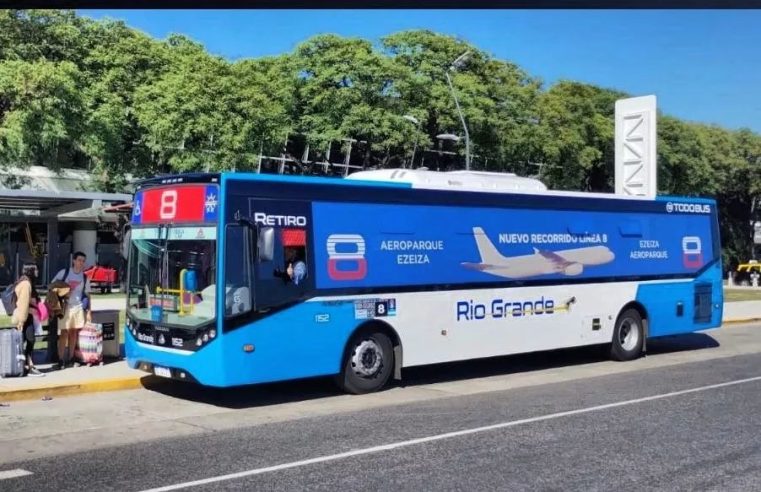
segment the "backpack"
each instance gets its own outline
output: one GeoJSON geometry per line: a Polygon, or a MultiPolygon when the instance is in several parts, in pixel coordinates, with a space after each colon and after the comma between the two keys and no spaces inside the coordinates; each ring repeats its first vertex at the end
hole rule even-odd
{"type": "Polygon", "coordinates": [[[7,286],[0,295],[2,302],[3,307],[7,315],[12,316],[17,306],[17,297],[15,292],[15,288],[21,281],[25,280],[29,280],[29,278],[25,276],[21,276],[17,281],[12,284],[7,286]]]}
{"type": "Polygon", "coordinates": [[[17,296],[16,298],[15,288],[18,282],[14,282],[6,287],[0,295],[2,302],[3,307],[7,315],[11,316],[16,308],[17,296]]]}

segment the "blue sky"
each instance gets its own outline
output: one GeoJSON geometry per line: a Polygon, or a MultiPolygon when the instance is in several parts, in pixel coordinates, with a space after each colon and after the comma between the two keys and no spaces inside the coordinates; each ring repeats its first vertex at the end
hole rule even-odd
{"type": "Polygon", "coordinates": [[[366,38],[376,42],[385,35],[402,30],[424,28],[463,38],[496,57],[514,62],[549,85],[560,79],[569,79],[621,90],[636,96],[654,94],[658,97],[658,106],[666,113],[686,120],[719,125],[732,129],[747,127],[761,134],[761,11],[659,10],[654,11],[536,10],[216,10],[80,10],[79,14],[94,18],[110,17],[123,20],[129,25],[161,40],[171,33],[182,33],[205,45],[209,52],[231,59],[272,55],[291,51],[297,44],[318,33],[333,33],[366,38]]]}

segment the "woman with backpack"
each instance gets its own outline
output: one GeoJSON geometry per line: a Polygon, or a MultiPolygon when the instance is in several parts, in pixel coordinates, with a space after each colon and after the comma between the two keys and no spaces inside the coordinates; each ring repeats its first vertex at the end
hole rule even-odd
{"type": "Polygon", "coordinates": [[[14,290],[16,298],[16,306],[13,313],[13,319],[16,323],[17,328],[22,334],[25,344],[24,348],[25,366],[25,376],[45,376],[34,365],[32,356],[35,342],[35,317],[40,318],[41,301],[36,289],[35,284],[38,274],[37,264],[25,263],[22,269],[22,275],[16,283],[14,290]]]}

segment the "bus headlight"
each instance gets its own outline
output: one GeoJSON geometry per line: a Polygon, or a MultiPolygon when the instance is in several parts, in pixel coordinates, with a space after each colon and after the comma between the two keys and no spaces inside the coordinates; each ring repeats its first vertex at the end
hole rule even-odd
{"type": "Polygon", "coordinates": [[[201,346],[203,342],[202,343],[202,338],[199,336],[196,341],[196,346],[200,347],[201,346]]]}

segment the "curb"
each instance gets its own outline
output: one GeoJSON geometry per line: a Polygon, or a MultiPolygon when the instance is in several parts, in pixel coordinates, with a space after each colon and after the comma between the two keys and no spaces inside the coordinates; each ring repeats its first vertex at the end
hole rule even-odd
{"type": "Polygon", "coordinates": [[[735,319],[723,320],[721,325],[726,325],[745,324],[757,322],[761,321],[761,317],[757,316],[755,317],[743,318],[735,319]]]}
{"type": "Polygon", "coordinates": [[[78,395],[87,393],[113,391],[143,388],[142,378],[149,374],[141,374],[133,376],[109,379],[95,380],[84,382],[78,382],[29,388],[24,388],[5,390],[0,390],[0,401],[4,402],[37,399],[47,396],[52,397],[78,395]]]}

